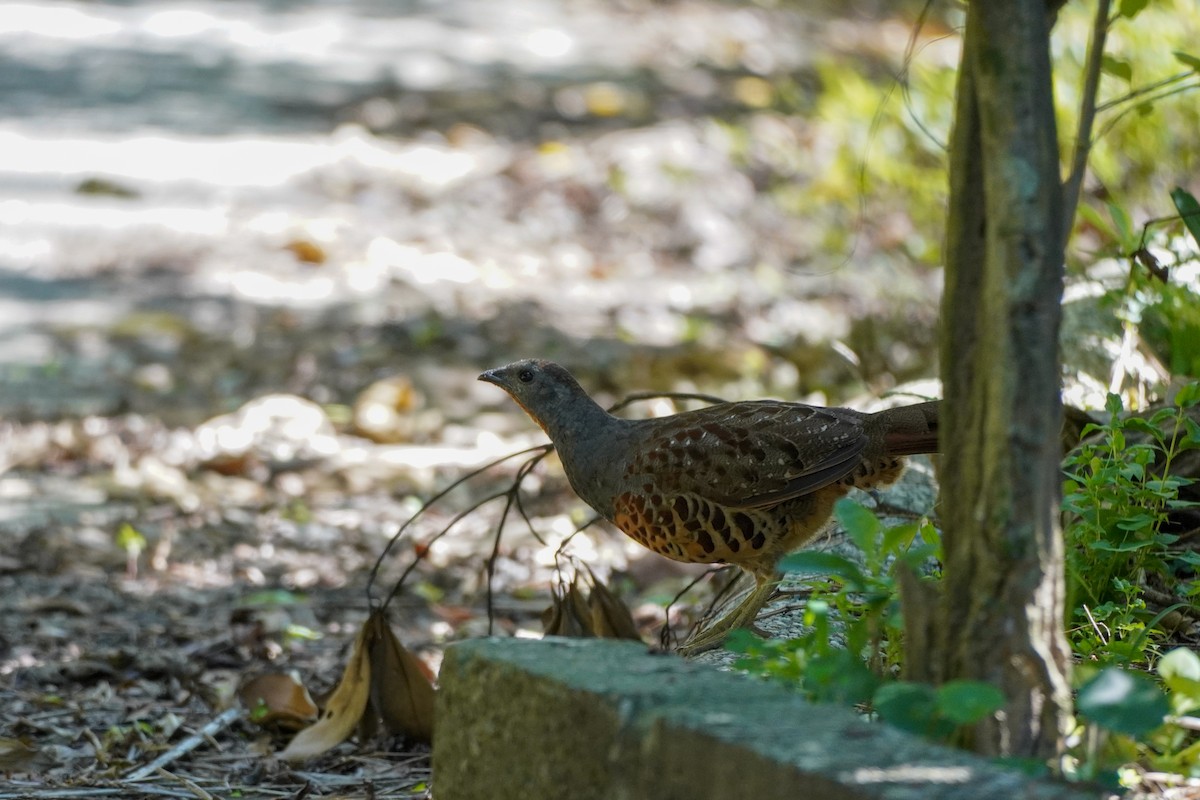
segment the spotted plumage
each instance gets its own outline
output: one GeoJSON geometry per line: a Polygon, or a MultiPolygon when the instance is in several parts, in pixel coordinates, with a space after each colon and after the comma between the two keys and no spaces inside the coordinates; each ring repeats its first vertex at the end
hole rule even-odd
{"type": "Polygon", "coordinates": [[[547,433],[555,445],[572,486],[583,499],[635,541],[660,554],[685,563],[733,563],[753,574],[759,586],[746,605],[704,645],[718,643],[729,628],[750,623],[774,584],[778,559],[803,545],[826,524],[835,501],[853,487],[867,488],[893,482],[903,469],[902,456],[937,451],[937,403],[927,403],[870,414],[853,410],[771,401],[724,403],[657,419],[628,421],[607,413],[591,399],[563,367],[544,360],[525,360],[483,373],[480,378],[504,388],[547,433]]]}

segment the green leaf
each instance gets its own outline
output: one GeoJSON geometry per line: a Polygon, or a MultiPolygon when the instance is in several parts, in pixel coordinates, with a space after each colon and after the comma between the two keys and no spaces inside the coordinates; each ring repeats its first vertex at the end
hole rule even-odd
{"type": "Polygon", "coordinates": [[[903,681],[883,685],[874,693],[873,706],[880,717],[888,723],[907,731],[922,734],[928,733],[936,714],[937,708],[937,698],[934,688],[924,684],[903,681]]]}
{"type": "Polygon", "coordinates": [[[779,562],[779,569],[786,573],[799,573],[821,575],[832,575],[859,586],[865,585],[867,580],[858,564],[847,558],[834,553],[802,550],[787,556],[779,562]]]}
{"type": "MultiPolygon", "coordinates": [[[[1121,238],[1126,239],[1130,236],[1131,224],[1129,218],[1125,211],[1119,207],[1110,203],[1109,209],[1114,221],[1118,225],[1121,238]]],[[[1113,416],[1121,413],[1123,409],[1123,403],[1120,395],[1111,392],[1107,394],[1105,406],[1107,412],[1113,416]]]]}
{"type": "Polygon", "coordinates": [[[942,560],[942,540],[940,530],[929,520],[925,518],[920,527],[920,534],[921,538],[925,543],[924,547],[915,549],[920,550],[932,549],[931,557],[942,560]]]}
{"type": "Polygon", "coordinates": [[[731,652],[741,654],[749,654],[757,651],[763,640],[748,629],[743,628],[739,628],[730,632],[724,643],[724,648],[731,652]]]}
{"type": "Polygon", "coordinates": [[[1174,401],[1175,405],[1181,408],[1188,408],[1200,403],[1200,382],[1191,382],[1182,387],[1175,396],[1174,401]]]}
{"type": "Polygon", "coordinates": [[[1200,656],[1185,648],[1177,648],[1164,655],[1157,664],[1157,671],[1164,681],[1169,681],[1176,677],[1180,677],[1195,681],[1200,681],[1200,656]]]}
{"type": "Polygon", "coordinates": [[[880,681],[860,658],[848,650],[836,649],[827,654],[815,657],[808,663],[804,676],[804,686],[818,702],[832,702],[842,704],[853,704],[864,703],[870,700],[880,681]]]}
{"type": "Polygon", "coordinates": [[[116,535],[116,544],[129,554],[135,557],[143,551],[147,543],[143,534],[127,522],[123,522],[120,526],[116,535]]]}
{"type": "Polygon", "coordinates": [[[1154,682],[1139,674],[1116,668],[1109,668],[1100,672],[1080,689],[1077,700],[1077,710],[1093,722],[1110,730],[1139,737],[1160,726],[1170,709],[1167,698],[1154,682]]]}
{"type": "Polygon", "coordinates": [[[1121,0],[1118,10],[1119,16],[1130,18],[1134,17],[1148,6],[1149,0],[1121,0]]]}
{"type": "MultiPolygon", "coordinates": [[[[1118,233],[1112,224],[1111,220],[1106,218],[1094,207],[1085,203],[1081,203],[1078,210],[1079,217],[1085,222],[1105,234],[1109,238],[1114,240],[1118,238],[1118,233]]],[[[1086,428],[1083,434],[1086,435],[1086,428]]]]}
{"type": "Polygon", "coordinates": [[[1178,648],[1169,652],[1160,659],[1156,668],[1159,675],[1171,693],[1171,701],[1175,714],[1187,713],[1200,706],[1200,656],[1185,648],[1178,648]]]}
{"type": "Polygon", "coordinates": [[[909,547],[914,540],[919,530],[919,524],[915,522],[893,526],[885,531],[882,540],[882,552],[886,554],[899,553],[909,547]]]}
{"type": "Polygon", "coordinates": [[[1127,82],[1130,82],[1132,78],[1132,68],[1129,62],[1109,55],[1102,56],[1102,71],[1127,82]]]}
{"type": "Polygon", "coordinates": [[[1200,425],[1190,418],[1185,418],[1185,423],[1188,431],[1187,442],[1190,445],[1200,445],[1200,425]]]}
{"type": "Polygon", "coordinates": [[[948,682],[937,689],[937,708],[942,716],[960,725],[975,724],[1004,707],[1005,695],[996,687],[988,683],[969,680],[957,680],[948,682]]]}
{"type": "Polygon", "coordinates": [[[1147,540],[1134,540],[1114,544],[1101,541],[1094,541],[1087,544],[1090,549],[1106,552],[1113,552],[1117,553],[1132,552],[1150,547],[1155,543],[1147,540]]]}
{"type": "Polygon", "coordinates": [[[1117,521],[1116,526],[1118,529],[1131,532],[1138,531],[1151,527],[1155,524],[1156,520],[1154,516],[1144,513],[1127,516],[1117,521]]]}
{"type": "Polygon", "coordinates": [[[875,540],[881,528],[881,524],[875,514],[860,504],[842,497],[835,505],[835,515],[838,522],[844,527],[854,543],[862,550],[866,552],[874,550],[875,540]]]}
{"type": "Polygon", "coordinates": [[[1195,196],[1181,187],[1177,187],[1171,191],[1171,197],[1187,229],[1196,243],[1200,245],[1200,205],[1195,196]]]}
{"type": "Polygon", "coordinates": [[[1177,60],[1186,66],[1200,73],[1200,57],[1195,56],[1181,51],[1173,51],[1173,54],[1177,60]]]}
{"type": "Polygon", "coordinates": [[[1109,201],[1107,205],[1117,233],[1118,244],[1127,252],[1131,252],[1137,249],[1138,241],[1134,235],[1132,222],[1127,212],[1121,207],[1109,201]]]}

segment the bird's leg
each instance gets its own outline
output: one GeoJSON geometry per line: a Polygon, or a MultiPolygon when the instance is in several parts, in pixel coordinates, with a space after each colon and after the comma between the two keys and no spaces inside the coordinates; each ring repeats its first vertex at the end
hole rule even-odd
{"type": "Polygon", "coordinates": [[[751,627],[758,613],[777,589],[781,577],[773,572],[755,572],[756,585],[740,603],[722,617],[708,626],[698,630],[676,650],[679,654],[688,657],[719,647],[733,630],[745,627],[751,627]]]}

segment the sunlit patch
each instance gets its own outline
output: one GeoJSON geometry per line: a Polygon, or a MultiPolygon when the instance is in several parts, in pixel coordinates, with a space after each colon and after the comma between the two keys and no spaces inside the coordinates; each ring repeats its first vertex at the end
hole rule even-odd
{"type": "Polygon", "coordinates": [[[231,272],[226,276],[226,280],[232,290],[237,294],[248,299],[276,302],[288,302],[301,305],[319,303],[328,299],[334,294],[335,284],[331,278],[321,275],[300,279],[295,276],[282,277],[260,271],[247,269],[231,272]]]}
{"type": "Polygon", "coordinates": [[[0,36],[17,35],[29,35],[50,38],[77,40],[112,34],[121,28],[120,24],[64,4],[45,2],[36,4],[28,3],[0,3],[0,36]]]}
{"type": "Polygon", "coordinates": [[[479,272],[475,265],[456,254],[444,252],[428,253],[416,247],[402,244],[383,237],[377,237],[368,246],[367,261],[372,264],[385,265],[399,274],[419,284],[427,284],[443,281],[465,284],[478,280],[479,272]]]}
{"type": "Polygon", "coordinates": [[[525,48],[535,56],[545,59],[560,59],[571,53],[574,48],[574,41],[571,36],[561,29],[551,28],[534,29],[525,36],[523,41],[525,48]]]}
{"type": "Polygon", "coordinates": [[[122,180],[154,185],[179,182],[236,187],[256,187],[277,186],[297,176],[334,161],[338,152],[316,137],[228,137],[212,138],[151,135],[133,136],[94,136],[86,139],[10,130],[0,131],[0,173],[46,176],[90,176],[98,172],[122,180]]]}
{"type": "Polygon", "coordinates": [[[172,38],[196,35],[214,28],[218,26],[218,20],[211,15],[198,10],[186,9],[169,9],[151,13],[142,23],[141,28],[145,33],[155,36],[172,38]]]}

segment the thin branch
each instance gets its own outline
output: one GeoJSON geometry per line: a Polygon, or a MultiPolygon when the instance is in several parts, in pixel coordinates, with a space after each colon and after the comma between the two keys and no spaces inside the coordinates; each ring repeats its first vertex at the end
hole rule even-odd
{"type": "Polygon", "coordinates": [[[193,781],[185,776],[172,773],[165,769],[159,768],[156,772],[160,777],[178,782],[190,791],[192,795],[203,800],[215,800],[213,795],[193,781]]]}
{"type": "MultiPolygon", "coordinates": [[[[730,568],[726,565],[717,565],[696,576],[681,589],[676,594],[667,604],[664,609],[664,623],[659,635],[661,647],[665,650],[671,649],[672,630],[670,622],[670,611],[686,594],[711,575],[725,571],[730,568]]],[[[692,625],[693,629],[714,610],[717,604],[736,579],[736,575],[733,580],[727,583],[716,595],[702,616],[692,625]]]]}
{"type": "Polygon", "coordinates": [[[637,402],[658,399],[685,400],[696,400],[713,404],[720,404],[728,401],[723,398],[702,393],[656,392],[642,392],[627,395],[622,400],[608,408],[608,413],[613,413],[637,402]]]}
{"type": "MultiPolygon", "coordinates": [[[[373,606],[370,592],[375,582],[379,570],[389,552],[403,534],[423,513],[456,488],[476,476],[506,461],[525,454],[538,451],[550,452],[552,445],[540,445],[506,455],[477,468],[457,479],[425,502],[421,506],[406,522],[401,525],[389,540],[375,562],[370,573],[367,588],[368,604],[373,606]]],[[[395,595],[395,588],[388,596],[395,595]]],[[[419,553],[416,561],[422,560],[419,553]]],[[[481,503],[472,508],[477,508],[481,503]]]]}
{"type": "Polygon", "coordinates": [[[510,511],[515,505],[519,513],[525,520],[530,530],[538,541],[545,545],[545,541],[536,532],[521,503],[520,492],[521,483],[533,468],[554,449],[550,444],[543,452],[529,458],[519,469],[511,485],[503,494],[507,499],[498,524],[491,552],[486,563],[486,609],[488,621],[488,634],[492,635],[494,624],[493,584],[495,567],[499,557],[499,549],[504,528],[510,511]]]}
{"type": "Polygon", "coordinates": [[[1064,184],[1063,195],[1063,210],[1064,240],[1068,238],[1073,227],[1092,143],[1091,136],[1097,109],[1097,99],[1102,70],[1105,43],[1109,27],[1109,12],[1112,0],[1099,0],[1085,62],[1085,72],[1083,94],[1074,145],[1071,170],[1064,184]]]}
{"type": "MultiPolygon", "coordinates": [[[[1151,227],[1174,223],[1177,223],[1186,218],[1184,215],[1175,214],[1168,216],[1152,218],[1145,221],[1142,228],[1142,233],[1139,240],[1139,247],[1145,247],[1148,243],[1148,239],[1151,227]]],[[[1186,215],[1188,217],[1193,215],[1186,215]]]]}
{"type": "MultiPolygon", "coordinates": [[[[913,110],[910,78],[912,66],[919,51],[918,46],[919,37],[927,22],[934,5],[933,0],[928,0],[922,7],[912,28],[904,52],[901,71],[896,77],[896,81],[901,88],[905,110],[913,124],[940,150],[945,151],[949,146],[925,125],[924,121],[913,110]]],[[[872,120],[872,137],[881,119],[882,110],[891,93],[893,87],[889,87],[888,94],[877,108],[872,120]]],[[[922,46],[921,51],[934,43],[951,37],[947,34],[936,38],[922,46]]],[[[865,159],[860,177],[860,188],[865,187],[865,159]]]]}
{"type": "Polygon", "coordinates": [[[425,548],[415,556],[413,560],[400,575],[383,601],[381,608],[386,608],[391,601],[398,593],[407,578],[427,555],[430,546],[448,533],[456,524],[488,503],[498,498],[509,496],[510,490],[495,493],[475,502],[469,507],[455,516],[437,533],[428,539],[425,543],[425,548]]]}
{"type": "MultiPolygon", "coordinates": [[[[1150,104],[1184,92],[1200,89],[1200,82],[1182,85],[1170,90],[1148,97],[1144,102],[1150,104]]],[[[1123,109],[1105,124],[1095,138],[1099,140],[1108,134],[1124,116],[1140,107],[1138,106],[1130,106],[1123,109]]]]}
{"type": "Polygon", "coordinates": [[[125,777],[125,781],[140,781],[156,773],[170,763],[208,741],[212,735],[223,729],[242,715],[241,707],[233,706],[224,711],[201,728],[158,757],[150,763],[133,771],[125,777]]]}
{"type": "Polygon", "coordinates": [[[1129,102],[1159,89],[1184,80],[1196,74],[1194,70],[1187,70],[1158,81],[1137,88],[1122,96],[1107,101],[1097,106],[1096,111],[1100,113],[1105,112],[1115,107],[1129,102]]]}

